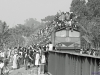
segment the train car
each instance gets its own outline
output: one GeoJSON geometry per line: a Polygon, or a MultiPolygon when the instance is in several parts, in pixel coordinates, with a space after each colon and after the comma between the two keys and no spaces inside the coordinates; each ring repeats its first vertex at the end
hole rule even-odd
{"type": "Polygon", "coordinates": [[[69,49],[74,50],[76,50],[74,49],[79,50],[83,48],[89,49],[90,47],[90,43],[91,43],[86,35],[87,35],[87,31],[79,22],[78,24],[77,17],[78,16],[72,16],[70,13],[71,18],[68,19],[70,20],[64,20],[56,21],[55,27],[56,26],[53,32],[52,31],[51,40],[54,46],[57,46],[55,47],[59,50],[68,50],[69,49]]]}
{"type": "Polygon", "coordinates": [[[53,45],[57,47],[57,49],[65,50],[68,49],[80,49],[81,45],[80,47],[81,43],[80,32],[76,30],[72,30],[74,31],[70,30],[64,29],[62,30],[53,32],[52,35],[52,41],[53,45]]]}
{"type": "Polygon", "coordinates": [[[74,49],[79,50],[83,47],[87,49],[88,48],[90,47],[90,43],[91,43],[87,37],[86,34],[87,36],[87,30],[83,27],[85,26],[82,26],[79,22],[78,24],[77,17],[77,16],[73,14],[75,13],[63,13],[62,11],[62,14],[55,17],[55,18],[48,26],[47,24],[44,30],[43,28],[43,34],[46,34],[45,35],[45,36],[43,35],[43,38],[42,38],[40,42],[41,42],[40,44],[48,43],[48,41],[51,41],[58,51],[59,50],[68,50],[72,51],[70,50],[74,51],[73,50],[75,51],[76,50],[74,49]]]}

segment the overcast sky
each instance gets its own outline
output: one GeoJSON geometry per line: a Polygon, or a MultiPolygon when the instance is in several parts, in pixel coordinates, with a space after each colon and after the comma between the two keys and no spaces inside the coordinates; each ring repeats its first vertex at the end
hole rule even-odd
{"type": "Polygon", "coordinates": [[[5,21],[6,21],[9,26],[11,27],[17,24],[22,24],[25,22],[23,21],[29,18],[35,18],[40,21],[40,19],[41,19],[49,15],[54,15],[60,10],[66,12],[64,11],[69,11],[70,3],[71,5],[72,0],[0,0],[0,20],[5,21]]]}

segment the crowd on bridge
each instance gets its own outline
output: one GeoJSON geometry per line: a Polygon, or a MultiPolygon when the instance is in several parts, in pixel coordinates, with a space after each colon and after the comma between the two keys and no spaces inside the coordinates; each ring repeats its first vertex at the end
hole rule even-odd
{"type": "Polygon", "coordinates": [[[12,69],[15,70],[21,68],[23,66],[25,66],[26,71],[27,70],[31,68],[32,67],[40,68],[38,71],[38,72],[43,73],[48,73],[48,67],[47,69],[48,61],[48,50],[52,50],[53,46],[51,43],[50,44],[42,45],[36,44],[25,47],[21,47],[7,48],[9,49],[4,52],[1,52],[0,56],[1,58],[0,57],[0,62],[1,74],[6,73],[7,73],[7,70],[9,73],[9,69],[7,69],[9,64],[13,65],[12,66],[12,69]]]}

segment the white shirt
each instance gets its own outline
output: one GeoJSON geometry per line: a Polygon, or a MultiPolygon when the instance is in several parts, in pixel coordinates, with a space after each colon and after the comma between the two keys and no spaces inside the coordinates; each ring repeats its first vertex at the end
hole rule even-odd
{"type": "Polygon", "coordinates": [[[52,51],[53,49],[53,44],[49,44],[49,51],[52,51]]]}
{"type": "Polygon", "coordinates": [[[0,68],[3,68],[4,64],[5,63],[0,63],[0,68]]]}
{"type": "Polygon", "coordinates": [[[36,60],[40,58],[40,56],[38,52],[36,55],[36,60]]]}
{"type": "Polygon", "coordinates": [[[42,55],[42,58],[41,63],[45,63],[46,62],[45,59],[45,55],[42,55]]]}
{"type": "Polygon", "coordinates": [[[1,57],[4,57],[4,52],[1,52],[0,56],[1,54],[1,57]]]}

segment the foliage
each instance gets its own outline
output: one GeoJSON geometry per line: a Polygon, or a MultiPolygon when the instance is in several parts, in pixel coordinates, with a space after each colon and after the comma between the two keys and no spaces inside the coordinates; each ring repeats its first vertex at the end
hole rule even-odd
{"type": "Polygon", "coordinates": [[[50,22],[54,20],[55,16],[53,15],[49,16],[47,16],[43,19],[41,19],[41,21],[45,21],[50,22]]]}
{"type": "Polygon", "coordinates": [[[30,27],[32,29],[33,28],[34,29],[41,25],[41,23],[35,19],[34,18],[30,18],[25,20],[25,24],[23,24],[27,27],[30,27]]]}
{"type": "Polygon", "coordinates": [[[9,29],[6,23],[7,22],[4,22],[0,21],[0,49],[3,49],[6,43],[7,44],[9,42],[8,39],[11,34],[9,33],[9,29]]]}
{"type": "Polygon", "coordinates": [[[73,0],[71,4],[71,6],[70,11],[73,12],[79,16],[78,18],[78,22],[82,25],[83,25],[83,26],[92,37],[92,40],[91,41],[95,44],[99,43],[100,45],[99,37],[100,39],[100,35],[99,31],[100,33],[99,27],[100,29],[100,0],[88,0],[88,2],[85,1],[87,0],[73,0]]]}
{"type": "Polygon", "coordinates": [[[10,36],[9,41],[11,41],[9,42],[9,46],[13,46],[14,47],[14,46],[19,46],[20,45],[20,46],[24,46],[25,43],[26,41],[26,39],[24,38],[25,36],[27,39],[31,39],[27,37],[30,37],[33,34],[44,25],[44,23],[41,23],[37,21],[36,19],[30,18],[29,19],[25,20],[25,24],[23,25],[22,24],[19,24],[17,26],[15,26],[16,27],[10,28],[10,31],[9,32],[11,33],[11,36],[10,36]],[[23,36],[24,36],[24,37],[23,36]]]}

